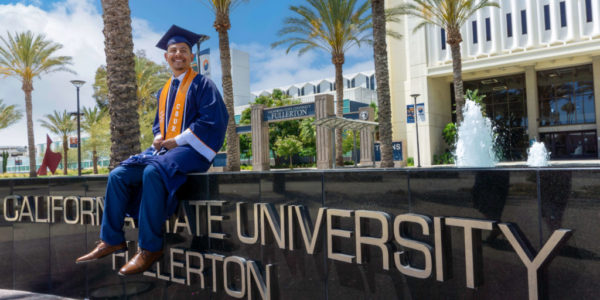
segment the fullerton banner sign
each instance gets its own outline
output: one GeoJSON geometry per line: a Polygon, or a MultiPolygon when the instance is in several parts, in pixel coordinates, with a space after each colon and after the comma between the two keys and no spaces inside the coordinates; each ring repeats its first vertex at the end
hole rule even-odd
{"type": "MultiPolygon", "coordinates": [[[[572,232],[569,228],[555,230],[540,251],[536,252],[515,224],[490,220],[443,216],[429,216],[412,213],[401,214],[394,216],[382,211],[354,210],[320,207],[315,216],[310,216],[307,207],[300,205],[281,205],[277,208],[269,203],[252,203],[209,200],[205,201],[184,201],[179,216],[165,223],[166,233],[186,231],[189,235],[204,236],[221,240],[230,239],[234,233],[240,242],[247,245],[258,244],[265,245],[270,241],[281,249],[303,252],[307,255],[315,255],[317,241],[326,239],[328,259],[351,264],[365,264],[364,247],[373,247],[380,252],[382,270],[399,272],[407,276],[424,279],[433,277],[441,282],[451,278],[452,262],[450,255],[451,240],[450,227],[461,228],[464,235],[466,286],[472,290],[483,283],[481,232],[500,229],[527,270],[529,299],[538,299],[540,294],[542,270],[548,266],[562,244],[566,243],[572,232]],[[412,265],[405,251],[395,250],[394,242],[403,249],[420,252],[424,257],[424,266],[419,267],[412,265]],[[401,229],[410,224],[420,227],[423,236],[430,237],[432,243],[414,239],[401,229]],[[354,240],[354,252],[341,252],[332,247],[333,242],[345,239],[354,240]],[[380,235],[374,236],[367,234],[362,225],[365,221],[369,221],[371,232],[374,226],[379,226],[380,235]],[[229,219],[220,213],[230,205],[235,206],[236,219],[229,219]],[[226,222],[235,222],[236,233],[217,231],[226,222]],[[350,230],[336,227],[343,218],[354,222],[354,228],[350,230]]],[[[198,283],[203,290],[209,285],[213,292],[217,292],[220,284],[230,297],[251,299],[253,290],[257,290],[262,299],[272,299],[273,265],[268,264],[261,270],[258,262],[238,256],[226,256],[216,253],[202,253],[188,249],[172,248],[167,251],[170,273],[165,273],[157,263],[155,271],[147,271],[144,275],[181,284],[189,285],[198,283]],[[205,269],[212,269],[212,282],[208,282],[203,274],[205,269]],[[223,281],[217,279],[217,268],[222,269],[223,281]],[[235,274],[240,282],[234,283],[235,274]]],[[[104,205],[102,197],[56,196],[28,196],[10,195],[3,199],[3,217],[8,222],[57,223],[99,225],[104,205]]],[[[119,257],[128,260],[128,253],[113,255],[113,270],[119,257]]]]}

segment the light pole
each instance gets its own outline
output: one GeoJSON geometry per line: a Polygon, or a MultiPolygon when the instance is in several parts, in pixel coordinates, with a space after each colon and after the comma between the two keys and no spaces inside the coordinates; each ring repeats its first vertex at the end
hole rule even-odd
{"type": "Polygon", "coordinates": [[[78,176],[81,176],[81,147],[80,128],[80,106],[79,93],[80,87],[86,82],[82,80],[72,80],[71,83],[76,87],[77,93],[77,139],[78,161],[78,176]]]}
{"type": "Polygon", "coordinates": [[[411,94],[410,96],[414,98],[414,114],[416,133],[417,155],[418,161],[418,165],[419,169],[421,167],[420,162],[420,156],[419,143],[418,124],[417,102],[417,97],[421,95],[419,94],[411,94]]]}

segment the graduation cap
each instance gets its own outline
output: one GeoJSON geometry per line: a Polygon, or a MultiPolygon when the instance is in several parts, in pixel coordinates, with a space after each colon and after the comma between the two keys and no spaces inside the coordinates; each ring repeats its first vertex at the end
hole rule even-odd
{"type": "Polygon", "coordinates": [[[186,43],[190,48],[199,41],[203,41],[209,38],[208,36],[192,32],[175,25],[172,25],[170,29],[165,33],[155,46],[166,51],[169,46],[176,43],[186,43]]]}

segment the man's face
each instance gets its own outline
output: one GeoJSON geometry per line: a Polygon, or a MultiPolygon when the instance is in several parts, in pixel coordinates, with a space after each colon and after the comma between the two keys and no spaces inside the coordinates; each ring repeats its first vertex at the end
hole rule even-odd
{"type": "Polygon", "coordinates": [[[193,55],[189,47],[186,43],[176,43],[169,46],[165,54],[165,58],[171,69],[175,73],[185,72],[189,67],[193,59],[193,55]]]}

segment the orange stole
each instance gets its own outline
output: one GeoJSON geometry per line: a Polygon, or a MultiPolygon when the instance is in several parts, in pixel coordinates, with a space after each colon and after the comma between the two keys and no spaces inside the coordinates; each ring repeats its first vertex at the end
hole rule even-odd
{"type": "Polygon", "coordinates": [[[177,136],[181,131],[183,115],[185,110],[185,104],[188,90],[190,85],[197,74],[197,73],[190,68],[184,78],[178,89],[171,113],[166,134],[165,133],[165,121],[167,100],[168,94],[172,79],[169,79],[165,84],[160,95],[159,102],[159,123],[162,137],[166,140],[177,136]]]}

